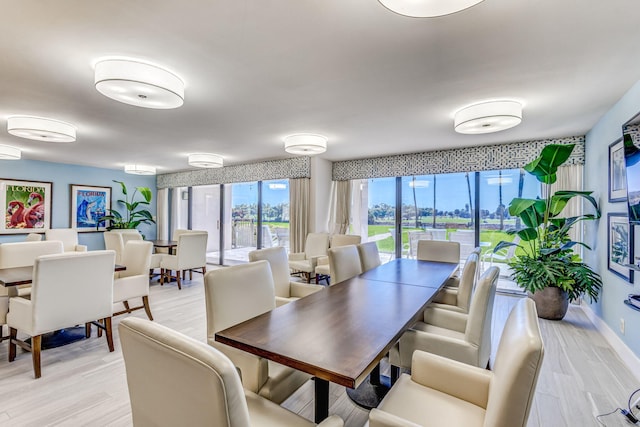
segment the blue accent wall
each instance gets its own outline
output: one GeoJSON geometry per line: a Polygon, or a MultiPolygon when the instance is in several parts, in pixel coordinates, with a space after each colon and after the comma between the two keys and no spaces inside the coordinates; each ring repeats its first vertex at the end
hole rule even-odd
{"type": "MultiPolygon", "coordinates": [[[[124,198],[119,184],[112,181],[114,180],[123,181],[127,186],[129,193],[137,186],[149,187],[153,193],[152,203],[148,209],[155,218],[156,212],[156,176],[140,176],[127,174],[120,170],[116,170],[38,161],[24,160],[0,160],[0,178],[52,182],[52,228],[70,228],[70,184],[112,187],[112,208],[123,211],[116,201],[124,198]]],[[[101,232],[84,232],[79,234],[79,243],[87,245],[89,250],[104,249],[104,241],[101,232]]],[[[156,239],[156,228],[155,224],[139,226],[146,239],[156,239]]],[[[0,243],[22,241],[26,238],[26,234],[0,235],[0,243]]]]}
{"type": "MultiPolygon", "coordinates": [[[[640,293],[640,272],[635,272],[635,283],[632,285],[608,271],[607,213],[627,213],[627,202],[608,203],[608,146],[622,136],[622,125],[640,112],[640,82],[638,82],[599,120],[586,136],[585,179],[585,189],[594,191],[602,211],[602,216],[598,223],[588,224],[585,228],[585,242],[592,247],[593,251],[585,251],[585,260],[595,267],[602,277],[604,285],[599,301],[591,306],[594,311],[619,337],[636,355],[640,358],[640,312],[631,309],[622,303],[629,293],[640,293]],[[625,323],[625,333],[621,334],[620,327],[621,318],[625,323]]],[[[636,227],[635,236],[640,236],[640,228],[636,227]]],[[[640,255],[636,249],[636,256],[640,255]]]]}

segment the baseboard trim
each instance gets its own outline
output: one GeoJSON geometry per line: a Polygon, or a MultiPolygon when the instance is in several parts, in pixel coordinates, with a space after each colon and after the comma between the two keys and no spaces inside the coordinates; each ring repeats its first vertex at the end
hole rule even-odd
{"type": "Polygon", "coordinates": [[[638,366],[640,366],[640,360],[608,325],[598,316],[595,313],[588,304],[582,303],[580,306],[585,314],[603,336],[613,349],[618,355],[622,361],[635,377],[640,382],[640,372],[638,372],[638,366]]]}

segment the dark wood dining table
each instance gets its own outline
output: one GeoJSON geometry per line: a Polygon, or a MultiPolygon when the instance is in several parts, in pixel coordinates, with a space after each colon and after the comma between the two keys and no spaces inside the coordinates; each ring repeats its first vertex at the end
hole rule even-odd
{"type": "Polygon", "coordinates": [[[170,254],[171,253],[172,253],[175,248],[177,247],[178,243],[177,241],[167,240],[150,240],[155,248],[166,248],[170,254]]]}
{"type": "Polygon", "coordinates": [[[329,394],[329,381],[353,389],[364,381],[405,331],[422,316],[423,311],[454,271],[458,268],[457,264],[398,259],[361,275],[329,287],[217,333],[215,339],[220,342],[310,374],[315,377],[315,421],[320,422],[328,416],[329,394]]]}

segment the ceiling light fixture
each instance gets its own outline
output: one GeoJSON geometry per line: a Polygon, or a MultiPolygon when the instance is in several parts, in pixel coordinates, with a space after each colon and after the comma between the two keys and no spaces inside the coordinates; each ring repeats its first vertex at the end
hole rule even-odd
{"type": "Polygon", "coordinates": [[[95,64],[95,87],[102,94],[117,101],[136,106],[155,109],[170,109],[182,106],[184,102],[184,82],[176,75],[158,66],[133,60],[115,59],[106,59],[95,64]]]}
{"type": "Polygon", "coordinates": [[[57,120],[39,117],[29,116],[12,116],[7,119],[7,132],[15,136],[30,139],[50,142],[61,143],[74,142],[76,139],[76,128],[71,124],[57,120]]]}
{"type": "Polygon", "coordinates": [[[321,135],[315,134],[295,134],[284,137],[284,143],[285,151],[292,154],[305,155],[316,155],[325,152],[327,148],[327,138],[321,135]]]}
{"type": "Polygon", "coordinates": [[[215,154],[201,153],[196,153],[188,155],[188,164],[191,166],[205,168],[219,168],[223,166],[223,158],[220,156],[215,154]]]}
{"type": "Polygon", "coordinates": [[[511,128],[521,123],[522,119],[522,105],[516,101],[506,101],[491,101],[475,104],[462,109],[455,113],[454,124],[454,128],[456,132],[466,134],[480,134],[496,132],[511,128]]]}
{"type": "Polygon", "coordinates": [[[484,0],[378,0],[382,5],[393,12],[404,16],[422,18],[438,17],[455,13],[473,6],[484,0]]]}
{"type": "Polygon", "coordinates": [[[126,173],[140,175],[156,175],[156,168],[151,166],[147,166],[136,164],[129,164],[124,167],[125,174],[126,173]]]}
{"type": "Polygon", "coordinates": [[[4,145],[0,145],[0,160],[17,160],[21,158],[21,150],[17,148],[9,146],[4,145]]]}

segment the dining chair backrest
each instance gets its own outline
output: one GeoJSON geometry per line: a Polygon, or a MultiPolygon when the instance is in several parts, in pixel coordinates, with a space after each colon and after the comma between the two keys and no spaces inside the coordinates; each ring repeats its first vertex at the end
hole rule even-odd
{"type": "Polygon", "coordinates": [[[142,236],[138,230],[129,230],[121,232],[122,237],[124,245],[129,241],[138,241],[143,240],[142,236]]]}
{"type": "Polygon", "coordinates": [[[42,255],[59,254],[64,252],[63,244],[61,241],[47,240],[48,241],[28,242],[21,242],[5,243],[0,245],[0,268],[33,266],[37,257],[42,255]]]}
{"type": "Polygon", "coordinates": [[[35,261],[31,294],[31,302],[33,306],[33,316],[32,323],[34,331],[51,331],[99,319],[110,317],[113,312],[113,276],[116,252],[105,250],[73,254],[60,254],[39,256],[35,261]]]}
{"type": "Polygon", "coordinates": [[[479,258],[476,253],[472,253],[467,258],[464,265],[457,292],[457,306],[465,311],[465,313],[468,313],[475,284],[478,276],[477,274],[479,263],[479,258]]]}
{"type": "Polygon", "coordinates": [[[378,247],[376,242],[367,242],[357,245],[357,246],[360,259],[362,272],[368,271],[382,264],[381,263],[378,247]]]}
{"type": "Polygon", "coordinates": [[[103,237],[105,245],[105,250],[111,250],[115,251],[116,255],[116,264],[122,264],[122,255],[124,251],[124,240],[120,232],[107,231],[103,233],[103,237]]]}
{"type": "Polygon", "coordinates": [[[498,347],[494,364],[486,411],[484,421],[484,426],[511,426],[524,427],[527,423],[535,392],[537,382],[544,356],[544,347],[539,326],[538,318],[534,301],[528,298],[524,298],[517,303],[507,319],[498,347]]]}
{"type": "Polygon", "coordinates": [[[272,275],[269,262],[265,260],[208,271],[205,275],[205,301],[207,317],[207,333],[209,343],[215,342],[215,333],[274,309],[275,305],[275,294],[272,275]]]}
{"type": "Polygon", "coordinates": [[[417,259],[422,260],[441,262],[460,263],[460,243],[447,241],[433,240],[418,240],[417,259]]]}
{"type": "Polygon", "coordinates": [[[45,232],[46,240],[57,240],[63,242],[64,250],[66,252],[74,252],[79,250],[81,251],[83,250],[79,248],[84,248],[86,251],[86,247],[78,244],[78,234],[77,230],[69,228],[63,228],[59,229],[47,229],[45,232]]]}
{"type": "Polygon", "coordinates": [[[122,257],[122,262],[125,266],[126,270],[120,272],[120,278],[141,275],[148,276],[153,248],[152,242],[140,240],[132,240],[127,242],[124,246],[122,257]]]}
{"type": "Polygon", "coordinates": [[[495,297],[497,282],[500,272],[499,268],[494,266],[489,268],[480,278],[473,295],[466,324],[465,335],[465,340],[479,348],[478,360],[481,362],[477,366],[485,366],[489,360],[491,349],[491,328],[493,313],[493,308],[495,297]]]}
{"type": "Polygon", "coordinates": [[[358,275],[362,273],[362,268],[357,247],[354,245],[348,245],[329,249],[328,253],[330,268],[332,276],[332,285],[335,285],[358,275]]]}
{"type": "Polygon", "coordinates": [[[29,242],[36,241],[42,241],[43,237],[44,236],[40,233],[30,233],[26,236],[25,241],[29,242]]]}
{"type": "Polygon", "coordinates": [[[322,256],[326,256],[329,245],[329,233],[308,233],[305,244],[305,253],[306,259],[310,259],[314,257],[322,256]]]}
{"type": "Polygon", "coordinates": [[[192,268],[202,267],[206,265],[206,253],[208,233],[204,232],[189,232],[185,233],[181,233],[178,238],[177,251],[176,255],[178,258],[178,265],[181,270],[192,268]]]}
{"type": "Polygon", "coordinates": [[[273,247],[252,251],[249,254],[249,261],[254,262],[264,260],[269,262],[274,284],[275,295],[281,297],[290,297],[290,276],[288,264],[288,259],[285,247],[273,247]]]}
{"type": "Polygon", "coordinates": [[[119,333],[125,365],[133,420],[133,425],[164,426],[191,425],[231,427],[251,426],[244,390],[237,371],[231,360],[218,350],[159,324],[147,320],[130,317],[121,321],[119,327],[119,333]],[[171,404],[158,404],[169,395],[173,396],[171,404]]]}
{"type": "Polygon", "coordinates": [[[335,234],[330,237],[330,247],[333,248],[343,246],[360,244],[361,240],[361,236],[357,235],[341,234],[335,234]]]}

